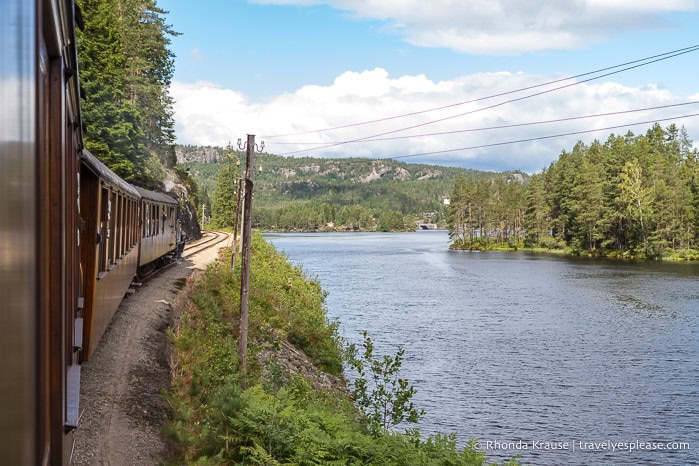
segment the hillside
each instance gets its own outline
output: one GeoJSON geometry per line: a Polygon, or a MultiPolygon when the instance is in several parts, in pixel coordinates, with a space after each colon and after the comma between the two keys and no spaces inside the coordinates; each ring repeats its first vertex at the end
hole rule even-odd
{"type": "MultiPolygon", "coordinates": [[[[330,223],[352,229],[413,229],[416,222],[445,224],[447,212],[443,202],[452,192],[457,175],[478,179],[502,176],[524,183],[528,178],[527,174],[482,172],[460,168],[398,162],[393,160],[374,160],[361,158],[331,159],[305,157],[301,158],[283,157],[262,153],[255,155],[255,225],[264,229],[313,230],[326,226],[330,223]]],[[[215,211],[217,177],[224,164],[236,164],[236,158],[244,160],[244,154],[236,150],[224,155],[224,149],[212,147],[178,146],[176,150],[177,160],[197,180],[207,213],[215,211]]]]}

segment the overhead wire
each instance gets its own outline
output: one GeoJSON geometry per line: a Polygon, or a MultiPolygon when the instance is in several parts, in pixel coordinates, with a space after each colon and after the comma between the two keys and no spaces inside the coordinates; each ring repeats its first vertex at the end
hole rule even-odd
{"type": "MultiPolygon", "coordinates": [[[[699,104],[699,100],[680,103],[636,109],[619,111],[560,118],[547,120],[492,126],[448,131],[397,136],[370,138],[360,142],[376,142],[392,140],[408,139],[455,134],[477,132],[490,130],[503,129],[563,122],[594,118],[606,117],[610,116],[642,112],[644,111],[657,110],[689,105],[699,104]]],[[[328,142],[306,142],[302,143],[294,142],[275,142],[274,144],[285,145],[310,144],[328,144],[328,142]]],[[[337,144],[351,143],[351,141],[338,141],[337,144]]]]}
{"type": "Polygon", "coordinates": [[[699,113],[695,113],[660,119],[656,119],[640,122],[624,124],[592,129],[545,136],[539,136],[530,138],[469,146],[465,147],[441,150],[398,156],[394,156],[376,159],[379,160],[385,160],[400,159],[455,152],[469,150],[520,143],[564,137],[623,128],[674,120],[679,120],[685,118],[698,117],[699,113]]]}
{"type": "MultiPolygon", "coordinates": [[[[611,72],[606,73],[583,80],[546,90],[511,99],[495,104],[450,116],[397,129],[383,132],[342,142],[328,144],[312,148],[292,151],[281,154],[282,156],[291,155],[304,152],[309,152],[367,140],[430,125],[463,116],[495,108],[511,103],[528,99],[563,89],[579,85],[591,81],[661,61],[681,55],[699,50],[699,46],[695,46],[683,49],[679,52],[670,54],[663,54],[662,58],[658,58],[611,72]]],[[[522,92],[520,90],[513,92],[522,92]]]]}
{"type": "MultiPolygon", "coordinates": [[[[356,157],[349,159],[339,158],[330,158],[335,164],[364,164],[376,161],[392,160],[396,160],[464,151],[493,147],[545,140],[553,139],[597,132],[657,123],[695,117],[699,116],[699,113],[692,113],[659,119],[655,119],[632,123],[628,123],[586,130],[577,131],[513,140],[490,143],[447,149],[419,153],[385,157],[376,157],[372,158],[356,157]]],[[[285,167],[277,165],[276,168],[285,168],[285,167]]],[[[289,168],[297,166],[289,164],[289,168]]]]}
{"type": "MultiPolygon", "coordinates": [[[[269,139],[331,131],[392,120],[436,111],[503,96],[550,85],[569,80],[576,79],[580,77],[591,75],[633,64],[648,61],[648,64],[679,55],[699,50],[699,44],[627,62],[572,76],[530,86],[516,89],[447,105],[387,117],[320,129],[310,130],[292,133],[273,135],[261,136],[262,138],[269,139]]],[[[608,75],[606,75],[595,78],[603,77],[608,75]]]]}

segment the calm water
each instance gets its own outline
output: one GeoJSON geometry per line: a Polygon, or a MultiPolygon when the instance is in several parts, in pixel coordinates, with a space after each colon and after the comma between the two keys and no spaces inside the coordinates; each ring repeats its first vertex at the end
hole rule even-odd
{"type": "Polygon", "coordinates": [[[403,370],[418,390],[416,402],[428,412],[420,426],[423,433],[454,432],[461,442],[477,436],[493,460],[521,452],[523,461],[534,464],[699,464],[699,265],[650,263],[646,264],[574,259],[523,253],[475,253],[448,251],[447,233],[435,231],[397,234],[269,234],[265,237],[329,291],[327,303],[330,318],[340,320],[342,335],[352,342],[361,342],[360,331],[366,329],[375,341],[378,352],[393,354],[399,344],[407,350],[403,370]],[[611,451],[611,445],[587,445],[579,443],[604,441],[650,447],[649,442],[688,442],[690,450],[611,451]]]}

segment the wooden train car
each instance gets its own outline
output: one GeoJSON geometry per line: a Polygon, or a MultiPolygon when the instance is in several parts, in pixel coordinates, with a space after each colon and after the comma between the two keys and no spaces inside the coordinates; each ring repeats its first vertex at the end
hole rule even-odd
{"type": "Polygon", "coordinates": [[[89,359],[117,309],[137,272],[139,253],[141,196],[137,189],[126,183],[86,150],[82,154],[81,173],[80,212],[84,223],[81,238],[81,268],[83,279],[83,303],[84,309],[82,353],[82,360],[89,359]]]}
{"type": "Polygon", "coordinates": [[[77,401],[79,374],[76,322],[80,314],[78,233],[79,217],[77,202],[82,141],[76,42],[74,28],[76,12],[73,2],[66,0],[4,0],[0,5],[0,185],[0,296],[5,305],[0,330],[0,457],[4,464],[67,464],[72,448],[71,434],[77,422],[77,401]]]}
{"type": "Polygon", "coordinates": [[[159,259],[176,252],[178,240],[178,202],[169,195],[140,188],[136,188],[141,197],[141,219],[142,233],[140,241],[140,252],[138,264],[141,269],[152,268],[159,259]]]}
{"type": "Polygon", "coordinates": [[[91,356],[140,265],[148,266],[178,248],[178,202],[166,195],[137,189],[122,180],[83,148],[75,27],[81,16],[73,0],[4,0],[0,4],[0,166],[0,296],[5,303],[0,333],[0,463],[16,465],[69,464],[79,415],[80,363],[91,356]]]}

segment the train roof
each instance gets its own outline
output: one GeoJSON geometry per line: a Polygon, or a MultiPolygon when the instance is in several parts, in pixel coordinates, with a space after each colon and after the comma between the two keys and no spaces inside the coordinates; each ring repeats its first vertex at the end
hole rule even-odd
{"type": "Polygon", "coordinates": [[[178,205],[178,201],[174,198],[166,193],[159,192],[147,190],[139,187],[135,187],[135,188],[143,199],[149,200],[162,203],[174,205],[178,205]]]}
{"type": "Polygon", "coordinates": [[[82,161],[99,177],[107,180],[107,181],[134,196],[140,198],[141,196],[135,188],[115,174],[103,163],[87,150],[83,148],[81,155],[82,161]]]}

